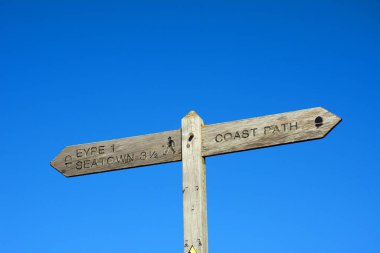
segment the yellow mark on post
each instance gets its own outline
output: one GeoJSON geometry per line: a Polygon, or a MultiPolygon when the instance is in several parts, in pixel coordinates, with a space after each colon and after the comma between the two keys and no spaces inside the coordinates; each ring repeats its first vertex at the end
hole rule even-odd
{"type": "Polygon", "coordinates": [[[197,253],[194,247],[192,245],[189,252],[190,253],[197,253]]]}

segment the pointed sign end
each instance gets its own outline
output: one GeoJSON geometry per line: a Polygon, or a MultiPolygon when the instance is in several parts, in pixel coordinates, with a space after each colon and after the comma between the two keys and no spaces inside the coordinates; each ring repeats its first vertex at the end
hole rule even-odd
{"type": "Polygon", "coordinates": [[[320,127],[324,127],[324,133],[322,137],[323,138],[324,137],[336,127],[342,120],[342,118],[331,112],[321,107],[320,109],[324,112],[323,113],[315,119],[315,124],[317,128],[320,127]]]}
{"type": "Polygon", "coordinates": [[[66,174],[66,169],[62,168],[61,167],[58,161],[61,157],[60,154],[62,153],[58,154],[52,161],[51,159],[50,166],[52,167],[60,173],[66,177],[70,177],[66,174]]]}

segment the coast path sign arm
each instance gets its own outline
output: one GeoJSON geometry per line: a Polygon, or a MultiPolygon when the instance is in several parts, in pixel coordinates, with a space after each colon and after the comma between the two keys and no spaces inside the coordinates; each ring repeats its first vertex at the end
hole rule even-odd
{"type": "Polygon", "coordinates": [[[254,118],[209,125],[204,127],[202,131],[202,156],[209,156],[260,148],[323,138],[341,121],[341,118],[326,110],[320,107],[314,108],[254,118]]]}
{"type": "Polygon", "coordinates": [[[65,147],[52,161],[50,165],[63,174],[68,177],[102,172],[136,167],[164,163],[177,161],[181,160],[181,130],[175,130],[158,133],[119,139],[69,146],[65,147]]]}

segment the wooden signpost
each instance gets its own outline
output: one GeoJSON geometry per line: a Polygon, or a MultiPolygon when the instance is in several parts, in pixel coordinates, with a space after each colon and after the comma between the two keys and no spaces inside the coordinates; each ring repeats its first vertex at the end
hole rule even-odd
{"type": "Polygon", "coordinates": [[[52,160],[51,165],[65,176],[69,177],[156,164],[172,162],[182,160],[183,184],[184,244],[184,253],[208,253],[207,226],[206,178],[204,157],[240,151],[324,138],[342,119],[323,108],[319,107],[309,109],[248,119],[209,125],[203,125],[203,121],[195,112],[191,112],[182,119],[182,128],[177,130],[126,138],[69,146],[65,148],[52,160]]]}

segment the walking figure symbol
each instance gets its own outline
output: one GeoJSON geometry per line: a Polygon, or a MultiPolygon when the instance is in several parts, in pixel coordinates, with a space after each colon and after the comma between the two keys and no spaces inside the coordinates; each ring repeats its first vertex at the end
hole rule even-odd
{"type": "Polygon", "coordinates": [[[175,143],[171,138],[172,137],[168,137],[168,142],[167,140],[166,148],[163,155],[166,155],[169,151],[170,150],[174,155],[175,153],[175,149],[174,151],[175,143]]]}

